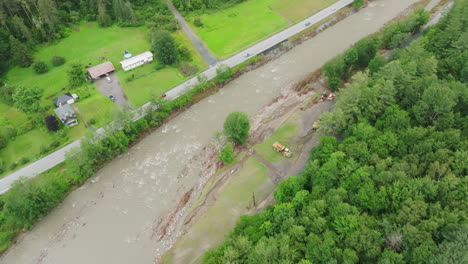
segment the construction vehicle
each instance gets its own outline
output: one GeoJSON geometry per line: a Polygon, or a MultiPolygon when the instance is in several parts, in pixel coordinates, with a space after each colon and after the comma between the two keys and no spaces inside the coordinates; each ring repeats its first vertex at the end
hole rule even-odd
{"type": "Polygon", "coordinates": [[[331,92],[329,94],[327,91],[323,91],[325,92],[322,92],[321,97],[319,99],[320,102],[322,102],[326,100],[331,101],[329,102],[334,101],[334,100],[336,96],[335,94],[331,92]]]}
{"type": "Polygon", "coordinates": [[[278,142],[276,142],[272,145],[274,150],[278,152],[280,152],[284,155],[283,156],[290,158],[288,157],[292,157],[292,152],[287,148],[278,142]]]}
{"type": "Polygon", "coordinates": [[[312,130],[315,131],[319,128],[319,126],[318,122],[314,122],[312,126],[312,130]]]}

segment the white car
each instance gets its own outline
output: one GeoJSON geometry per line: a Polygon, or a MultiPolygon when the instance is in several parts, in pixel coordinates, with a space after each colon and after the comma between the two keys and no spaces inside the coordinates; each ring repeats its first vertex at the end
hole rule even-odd
{"type": "Polygon", "coordinates": [[[110,83],[112,82],[111,78],[107,76],[106,79],[107,82],[110,83]]]}

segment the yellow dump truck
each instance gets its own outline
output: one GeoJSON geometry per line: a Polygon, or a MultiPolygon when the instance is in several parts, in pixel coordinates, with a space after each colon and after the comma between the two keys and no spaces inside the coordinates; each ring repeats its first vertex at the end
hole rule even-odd
{"type": "Polygon", "coordinates": [[[288,157],[288,158],[292,156],[292,152],[287,148],[278,142],[275,142],[272,146],[275,151],[280,152],[284,155],[282,156],[288,157]]]}

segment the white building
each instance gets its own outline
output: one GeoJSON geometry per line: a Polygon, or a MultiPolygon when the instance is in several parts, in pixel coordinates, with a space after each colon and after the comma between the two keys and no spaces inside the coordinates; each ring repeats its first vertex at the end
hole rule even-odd
{"type": "Polygon", "coordinates": [[[146,64],[152,61],[153,61],[153,54],[149,51],[148,51],[141,54],[137,55],[125,60],[120,62],[121,65],[124,71],[127,71],[134,68],[144,64],[146,64]]]}

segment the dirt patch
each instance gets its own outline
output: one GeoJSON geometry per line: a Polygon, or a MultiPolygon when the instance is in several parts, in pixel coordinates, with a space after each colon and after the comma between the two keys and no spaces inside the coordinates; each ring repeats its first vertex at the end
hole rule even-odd
{"type": "Polygon", "coordinates": [[[174,209],[164,221],[159,221],[157,226],[153,229],[153,233],[152,237],[153,239],[156,235],[158,238],[156,239],[160,240],[166,236],[168,228],[173,221],[176,216],[177,213],[187,204],[191,197],[194,190],[193,186],[191,189],[184,194],[177,205],[174,209]]]}

